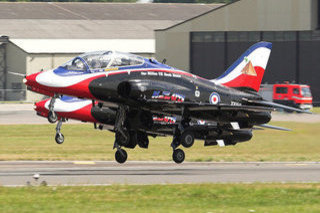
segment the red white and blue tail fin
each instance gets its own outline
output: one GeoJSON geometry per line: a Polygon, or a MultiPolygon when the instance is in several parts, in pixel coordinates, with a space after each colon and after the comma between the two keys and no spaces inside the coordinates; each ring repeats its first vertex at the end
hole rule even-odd
{"type": "Polygon", "coordinates": [[[272,47],[272,43],[266,42],[259,42],[250,47],[246,52],[242,54],[240,58],[231,65],[221,76],[216,79],[211,80],[218,84],[221,84],[228,87],[252,89],[258,92],[260,87],[261,82],[268,62],[272,47]]]}

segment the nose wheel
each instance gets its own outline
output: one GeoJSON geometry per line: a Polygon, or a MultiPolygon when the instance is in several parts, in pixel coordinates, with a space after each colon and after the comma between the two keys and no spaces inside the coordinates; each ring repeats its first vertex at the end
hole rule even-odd
{"type": "Polygon", "coordinates": [[[57,124],[56,129],[56,131],[55,140],[57,144],[62,144],[64,141],[64,135],[60,132],[62,125],[62,124],[65,120],[65,118],[61,118],[57,124]]]}
{"type": "Polygon", "coordinates": [[[55,140],[57,144],[62,144],[64,141],[64,135],[61,133],[56,133],[55,140]]]}
{"type": "Polygon", "coordinates": [[[58,119],[58,118],[57,114],[53,111],[49,111],[48,116],[48,121],[51,123],[55,123],[58,119]]]}

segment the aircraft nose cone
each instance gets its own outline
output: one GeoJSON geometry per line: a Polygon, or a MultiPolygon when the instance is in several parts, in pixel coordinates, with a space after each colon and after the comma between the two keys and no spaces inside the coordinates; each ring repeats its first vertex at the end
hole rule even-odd
{"type": "Polygon", "coordinates": [[[34,103],[34,110],[38,113],[36,114],[40,116],[47,117],[48,115],[48,111],[45,107],[46,102],[50,99],[46,99],[48,100],[45,100],[37,102],[34,103]]]}
{"type": "Polygon", "coordinates": [[[40,101],[35,103],[34,106],[35,111],[39,112],[40,111],[45,111],[45,104],[47,100],[43,100],[45,101],[40,101]]]}
{"type": "Polygon", "coordinates": [[[27,76],[23,79],[23,83],[27,85],[28,86],[35,86],[37,84],[36,79],[36,78],[39,73],[35,73],[27,76]]]}

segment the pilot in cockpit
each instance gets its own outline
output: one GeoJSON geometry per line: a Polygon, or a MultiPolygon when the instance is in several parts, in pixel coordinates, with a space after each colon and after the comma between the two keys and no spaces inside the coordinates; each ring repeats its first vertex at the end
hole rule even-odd
{"type": "Polygon", "coordinates": [[[72,67],[76,70],[84,70],[85,69],[85,65],[84,64],[81,60],[82,59],[78,59],[78,58],[72,61],[72,67]]]}
{"type": "Polygon", "coordinates": [[[61,66],[62,67],[68,70],[77,71],[89,71],[87,70],[96,71],[102,69],[118,67],[121,67],[137,65],[141,65],[144,63],[144,59],[142,57],[133,55],[126,53],[122,53],[114,51],[107,51],[103,52],[101,51],[99,52],[92,52],[83,54],[77,57],[61,66]]]}

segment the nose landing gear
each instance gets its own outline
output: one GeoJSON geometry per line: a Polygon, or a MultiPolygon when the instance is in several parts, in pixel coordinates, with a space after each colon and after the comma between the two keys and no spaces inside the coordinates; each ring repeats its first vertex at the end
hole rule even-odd
{"type": "Polygon", "coordinates": [[[63,122],[65,122],[65,118],[61,118],[57,124],[56,129],[56,131],[55,140],[57,144],[62,144],[64,141],[64,135],[60,132],[61,128],[63,122]]]}
{"type": "Polygon", "coordinates": [[[55,94],[51,100],[50,99],[49,107],[48,120],[50,123],[54,123],[58,120],[58,116],[57,115],[54,111],[54,104],[56,100],[56,98],[59,98],[59,95],[55,94]]]}
{"type": "Polygon", "coordinates": [[[48,116],[48,121],[51,123],[55,123],[58,119],[57,114],[53,111],[49,111],[48,116]]]}
{"type": "Polygon", "coordinates": [[[64,135],[61,133],[56,133],[55,140],[57,144],[62,144],[64,141],[64,135]]]}

